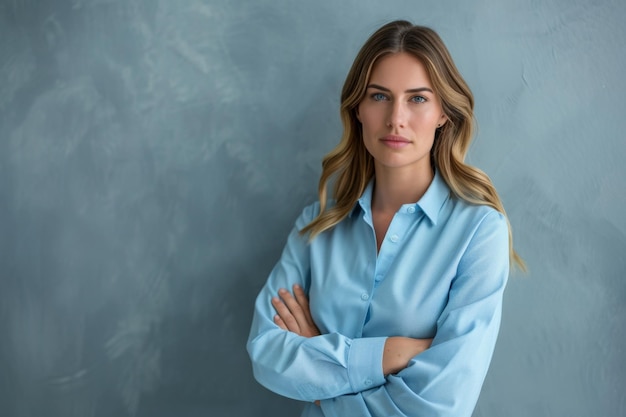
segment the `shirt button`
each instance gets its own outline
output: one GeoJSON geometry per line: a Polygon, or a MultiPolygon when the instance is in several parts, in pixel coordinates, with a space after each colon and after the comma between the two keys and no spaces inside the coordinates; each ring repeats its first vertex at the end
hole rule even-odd
{"type": "Polygon", "coordinates": [[[368,386],[372,384],[372,381],[370,379],[366,379],[364,382],[365,385],[368,386]]]}
{"type": "Polygon", "coordinates": [[[415,207],[412,206],[408,208],[407,211],[407,212],[411,214],[415,212],[416,211],[415,207]]]}
{"type": "Polygon", "coordinates": [[[391,242],[395,243],[399,240],[399,236],[395,234],[390,237],[391,242]]]}
{"type": "Polygon", "coordinates": [[[363,301],[367,301],[369,299],[369,295],[365,293],[364,292],[361,296],[361,298],[363,301]]]}

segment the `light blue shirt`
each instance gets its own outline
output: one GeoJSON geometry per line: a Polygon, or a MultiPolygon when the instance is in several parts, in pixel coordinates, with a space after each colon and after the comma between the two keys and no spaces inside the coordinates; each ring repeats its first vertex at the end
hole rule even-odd
{"type": "Polygon", "coordinates": [[[257,382],[280,395],[308,402],[302,415],[336,417],[363,416],[470,417],[477,401],[493,352],[500,324],[502,298],[509,271],[509,249],[507,221],[503,215],[488,206],[472,205],[452,196],[444,180],[437,172],[427,191],[417,203],[403,205],[393,218],[378,254],[371,212],[372,182],[368,187],[349,216],[329,231],[322,233],[311,242],[297,233],[319,213],[319,204],[307,206],[297,220],[281,256],[256,300],[254,316],[247,347],[257,382]],[[274,310],[270,302],[280,288],[292,289],[297,282],[309,294],[311,314],[322,335],[309,339],[281,329],[273,322],[274,310]],[[388,336],[405,336],[415,338],[434,338],[431,347],[411,360],[407,368],[394,375],[383,376],[382,360],[385,341],[388,336]],[[321,407],[312,404],[321,399],[321,407]]]}

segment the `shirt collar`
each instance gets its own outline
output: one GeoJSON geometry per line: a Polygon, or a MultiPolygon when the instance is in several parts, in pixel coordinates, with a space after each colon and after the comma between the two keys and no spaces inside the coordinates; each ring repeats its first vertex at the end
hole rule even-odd
{"type": "Polygon", "coordinates": [[[369,217],[371,217],[371,204],[374,182],[374,178],[372,178],[367,185],[364,191],[361,196],[358,200],[350,214],[350,218],[351,217],[356,214],[360,211],[362,211],[369,217]]]}
{"type": "MultiPolygon", "coordinates": [[[[441,209],[444,204],[450,196],[450,189],[437,170],[434,177],[427,190],[417,203],[407,204],[403,205],[402,210],[406,210],[411,206],[416,206],[427,216],[433,225],[437,225],[438,216],[441,209]]],[[[373,178],[366,187],[362,195],[358,200],[350,214],[350,218],[357,212],[362,210],[369,217],[371,217],[371,204],[374,182],[373,178]]]]}
{"type": "Polygon", "coordinates": [[[425,193],[417,203],[417,204],[424,212],[433,224],[436,225],[440,211],[444,204],[450,196],[450,189],[438,171],[436,169],[435,175],[430,185],[425,193]]]}

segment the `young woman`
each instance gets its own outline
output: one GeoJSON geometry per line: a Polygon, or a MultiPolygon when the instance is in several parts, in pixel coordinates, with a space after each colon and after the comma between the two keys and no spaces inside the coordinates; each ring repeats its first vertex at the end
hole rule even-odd
{"type": "Polygon", "coordinates": [[[324,160],[319,189],[319,202],[304,209],[290,235],[282,255],[256,300],[254,317],[247,346],[256,379],[268,389],[287,397],[308,402],[302,416],[388,416],[471,417],[492,355],[500,323],[502,297],[512,260],[523,268],[523,262],[513,250],[509,223],[496,191],[487,175],[463,162],[472,137],[473,96],[455,66],[443,42],[433,30],[397,20],[383,26],[369,38],[357,56],[345,82],[341,97],[341,116],[345,131],[339,144],[324,160]],[[327,198],[327,185],[334,178],[334,200],[327,198]]]}

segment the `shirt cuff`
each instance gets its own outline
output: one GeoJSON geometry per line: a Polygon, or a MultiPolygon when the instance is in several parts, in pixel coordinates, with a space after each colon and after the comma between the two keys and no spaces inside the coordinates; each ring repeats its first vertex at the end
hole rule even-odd
{"type": "Polygon", "coordinates": [[[361,392],[384,384],[386,380],[383,373],[382,360],[383,360],[384,348],[387,337],[373,337],[367,338],[352,339],[348,357],[348,377],[352,388],[355,393],[361,392]]]}

